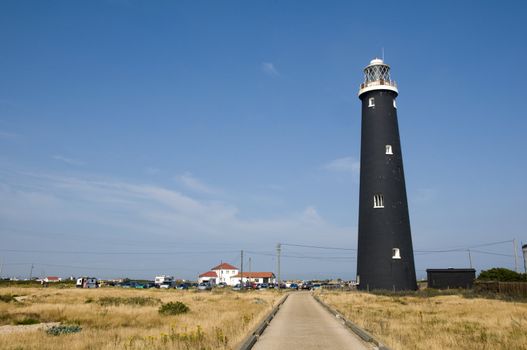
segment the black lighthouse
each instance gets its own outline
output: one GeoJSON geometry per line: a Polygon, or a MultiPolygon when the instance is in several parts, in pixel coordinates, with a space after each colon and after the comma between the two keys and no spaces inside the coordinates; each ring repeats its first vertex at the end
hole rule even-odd
{"type": "Polygon", "coordinates": [[[358,288],[362,290],[384,289],[389,290],[415,290],[417,287],[407,199],[397,115],[396,99],[398,92],[396,84],[390,77],[390,67],[380,59],[374,59],[364,70],[365,81],[360,87],[359,97],[362,102],[362,118],[359,211],[357,273],[358,288]]]}

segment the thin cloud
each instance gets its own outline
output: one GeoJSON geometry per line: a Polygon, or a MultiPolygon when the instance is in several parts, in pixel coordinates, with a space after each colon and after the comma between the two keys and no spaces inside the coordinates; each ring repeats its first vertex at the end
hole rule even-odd
{"type": "Polygon", "coordinates": [[[345,172],[353,174],[359,174],[360,170],[360,162],[353,157],[343,157],[335,159],[324,165],[324,168],[327,170],[337,172],[345,172]]]}
{"type": "Polygon", "coordinates": [[[413,194],[412,199],[417,203],[422,204],[434,201],[436,198],[438,194],[438,190],[435,188],[419,188],[413,194]]]}
{"type": "Polygon", "coordinates": [[[153,167],[147,167],[146,169],[145,167],[145,172],[149,175],[156,175],[160,173],[160,169],[153,167]]]}
{"type": "Polygon", "coordinates": [[[172,237],[175,232],[181,232],[186,237],[196,235],[202,238],[209,237],[225,237],[225,233],[229,233],[228,241],[234,242],[251,237],[253,242],[274,242],[285,234],[293,241],[301,241],[306,237],[311,237],[322,230],[329,237],[336,238],[349,235],[352,229],[345,227],[336,227],[326,222],[319,214],[314,206],[309,206],[300,212],[287,214],[277,218],[245,217],[233,203],[198,199],[168,188],[147,184],[139,184],[108,179],[104,180],[75,177],[47,176],[41,174],[28,176],[20,175],[16,180],[16,184],[7,183],[0,188],[0,199],[13,205],[0,207],[0,218],[7,221],[26,222],[30,218],[33,223],[39,222],[51,224],[59,219],[63,222],[89,223],[101,225],[103,231],[117,227],[125,228],[127,232],[136,232],[143,236],[145,232],[164,234],[168,231],[172,237]]]}
{"type": "Polygon", "coordinates": [[[54,155],[51,157],[55,160],[63,162],[70,165],[77,166],[81,166],[85,165],[85,163],[81,161],[70,158],[60,155],[54,155]]]}
{"type": "Polygon", "coordinates": [[[11,140],[19,138],[20,135],[19,135],[15,133],[4,131],[0,130],[0,139],[7,139],[11,140]]]}
{"type": "MultiPolygon", "coordinates": [[[[64,232],[65,227],[71,229],[61,249],[78,249],[77,241],[89,241],[91,249],[99,250],[117,249],[125,244],[135,247],[134,241],[145,241],[144,249],[163,249],[165,242],[172,242],[185,249],[197,246],[215,250],[219,246],[229,249],[244,247],[274,247],[276,242],[284,241],[304,243],[319,239],[322,232],[326,245],[349,245],[356,235],[356,229],[351,227],[339,227],[325,221],[313,206],[303,207],[300,211],[283,213],[276,217],[270,217],[257,213],[250,215],[241,212],[235,203],[200,199],[163,186],[125,181],[118,179],[76,176],[68,177],[38,173],[25,174],[18,172],[16,176],[6,177],[0,187],[0,202],[11,204],[7,206],[0,206],[0,221],[7,226],[39,234],[25,248],[34,249],[50,241],[51,236],[41,234],[41,229],[50,232],[64,232]]],[[[178,275],[191,268],[193,272],[201,271],[216,258],[230,258],[219,251],[216,255],[189,260],[188,256],[179,257],[175,254],[174,261],[178,275]]],[[[126,264],[131,266],[138,263],[134,260],[108,257],[107,264],[122,265],[126,264]]],[[[4,241],[18,241],[19,233],[2,232],[4,241]]],[[[166,267],[166,262],[159,257],[153,257],[151,263],[153,267],[166,267]]],[[[259,264],[272,264],[271,258],[265,260],[261,259],[259,264]]],[[[298,270],[305,270],[305,260],[302,265],[298,270]]],[[[121,276],[120,272],[113,271],[114,276],[121,276]]],[[[196,277],[187,273],[187,279],[196,277]]],[[[290,268],[296,268],[293,261],[290,268]]]]}
{"type": "Polygon", "coordinates": [[[277,77],[281,75],[275,67],[273,63],[267,62],[263,62],[261,65],[261,67],[263,71],[264,72],[270,76],[277,77]]]}
{"type": "Polygon", "coordinates": [[[307,222],[313,224],[319,224],[324,222],[314,206],[310,206],[305,209],[305,210],[302,216],[302,219],[307,222]]]}
{"type": "Polygon", "coordinates": [[[218,190],[206,184],[192,175],[190,172],[186,172],[186,173],[176,176],[176,180],[187,188],[193,191],[206,194],[214,194],[219,192],[218,190]]]}

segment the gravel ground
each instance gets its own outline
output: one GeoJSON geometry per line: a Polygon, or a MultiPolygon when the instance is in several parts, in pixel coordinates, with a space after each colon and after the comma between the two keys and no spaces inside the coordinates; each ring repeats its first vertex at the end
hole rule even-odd
{"type": "Polygon", "coordinates": [[[47,323],[42,323],[30,325],[12,325],[0,326],[0,334],[7,334],[14,333],[27,332],[41,330],[46,330],[52,327],[61,324],[58,322],[51,322],[47,323]]]}

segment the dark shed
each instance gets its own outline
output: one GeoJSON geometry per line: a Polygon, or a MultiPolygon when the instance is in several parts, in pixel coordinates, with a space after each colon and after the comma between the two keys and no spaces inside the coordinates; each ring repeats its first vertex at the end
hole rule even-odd
{"type": "Polygon", "coordinates": [[[454,288],[472,288],[475,277],[475,269],[471,268],[448,268],[446,269],[427,269],[427,273],[428,287],[431,288],[443,289],[454,288]]]}

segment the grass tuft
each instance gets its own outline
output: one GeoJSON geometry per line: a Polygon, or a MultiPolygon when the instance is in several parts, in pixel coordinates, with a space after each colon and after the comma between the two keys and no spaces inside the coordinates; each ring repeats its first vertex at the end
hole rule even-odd
{"type": "Polygon", "coordinates": [[[40,323],[40,320],[35,318],[27,317],[20,320],[16,320],[14,323],[17,325],[29,325],[36,324],[40,323]]]}
{"type": "Polygon", "coordinates": [[[16,301],[15,297],[18,295],[6,294],[0,294],[0,301],[3,302],[7,303],[16,301]]]}
{"type": "MultiPolygon", "coordinates": [[[[97,303],[102,306],[117,306],[121,305],[142,306],[153,306],[162,302],[159,299],[150,297],[145,297],[140,296],[136,297],[130,297],[126,298],[120,297],[103,297],[98,299],[97,303]]],[[[88,298],[84,303],[90,303],[93,301],[88,298]]]]}

